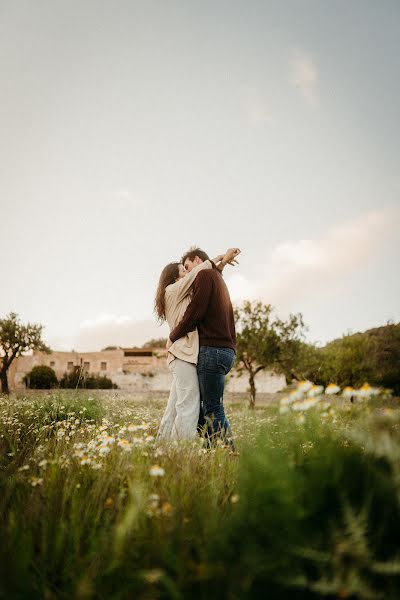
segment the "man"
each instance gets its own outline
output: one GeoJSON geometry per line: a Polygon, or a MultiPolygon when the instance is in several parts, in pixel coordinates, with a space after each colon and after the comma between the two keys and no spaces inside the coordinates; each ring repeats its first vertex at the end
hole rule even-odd
{"type": "MultiPolygon", "coordinates": [[[[212,262],[212,268],[199,272],[192,286],[192,299],[181,321],[171,332],[169,337],[172,343],[197,327],[199,336],[199,353],[197,367],[200,391],[201,405],[199,424],[205,425],[206,435],[211,443],[217,436],[234,448],[230,426],[225,414],[223,400],[225,377],[234,364],[236,353],[236,336],[233,310],[228,290],[222,276],[220,269],[228,262],[232,264],[237,262],[235,258],[241,251],[237,248],[231,248],[224,258],[224,262],[217,267],[212,262]]],[[[208,255],[199,248],[192,248],[182,258],[182,263],[188,273],[197,265],[209,259],[208,255]]]]}

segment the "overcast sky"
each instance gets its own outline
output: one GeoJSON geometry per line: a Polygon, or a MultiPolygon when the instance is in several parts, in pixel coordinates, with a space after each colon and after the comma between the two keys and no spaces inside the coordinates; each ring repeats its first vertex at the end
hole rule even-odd
{"type": "Polygon", "coordinates": [[[213,255],[232,245],[243,249],[239,267],[225,271],[233,301],[259,298],[274,305],[279,316],[302,311],[310,340],[323,343],[350,331],[359,331],[400,319],[399,235],[400,213],[400,4],[399,0],[217,1],[0,0],[0,318],[13,309],[25,320],[44,324],[44,338],[56,349],[96,350],[108,345],[139,345],[150,338],[165,335],[167,329],[157,327],[151,310],[160,269],[195,243],[213,255]]]}

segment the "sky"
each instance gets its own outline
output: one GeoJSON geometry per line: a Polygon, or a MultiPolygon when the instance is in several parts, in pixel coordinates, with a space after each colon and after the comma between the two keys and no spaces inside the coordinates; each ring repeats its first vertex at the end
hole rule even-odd
{"type": "Polygon", "coordinates": [[[196,244],[213,256],[234,245],[242,249],[239,265],[227,268],[224,275],[234,303],[259,299],[274,306],[277,317],[302,312],[309,341],[321,344],[344,334],[400,321],[400,148],[400,3],[396,0],[220,1],[136,0],[0,0],[0,319],[13,310],[25,321],[43,324],[45,340],[56,350],[95,351],[109,345],[134,346],[168,334],[168,327],[157,325],[153,312],[154,297],[161,269],[196,244]]]}

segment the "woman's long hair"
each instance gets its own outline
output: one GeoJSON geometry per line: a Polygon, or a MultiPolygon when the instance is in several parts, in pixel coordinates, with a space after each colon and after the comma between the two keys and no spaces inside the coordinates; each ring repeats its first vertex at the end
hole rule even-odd
{"type": "Polygon", "coordinates": [[[166,320],[165,311],[165,290],[167,286],[174,283],[179,276],[179,265],[178,261],[173,263],[170,263],[165,267],[161,273],[157,290],[154,305],[154,311],[160,323],[162,323],[166,320]]]}

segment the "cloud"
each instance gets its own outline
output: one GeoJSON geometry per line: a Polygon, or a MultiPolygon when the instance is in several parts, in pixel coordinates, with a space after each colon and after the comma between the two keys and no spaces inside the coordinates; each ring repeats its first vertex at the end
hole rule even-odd
{"type": "Polygon", "coordinates": [[[259,89],[253,87],[248,89],[248,96],[247,100],[248,112],[251,125],[256,126],[260,124],[272,124],[274,120],[271,114],[267,109],[263,98],[259,89]]]}
{"type": "Polygon", "coordinates": [[[236,274],[227,280],[233,302],[239,302],[245,299],[261,299],[269,303],[290,307],[301,298],[314,295],[316,291],[325,293],[333,289],[348,276],[367,265],[379,250],[385,240],[395,229],[399,216],[398,211],[391,209],[373,212],[332,227],[319,236],[309,239],[286,240],[274,247],[267,255],[256,281],[236,274]]]}
{"type": "Polygon", "coordinates": [[[309,104],[314,105],[318,104],[318,97],[316,88],[318,77],[317,69],[311,56],[306,53],[302,50],[295,50],[292,54],[290,62],[291,72],[291,82],[300,92],[303,97],[309,104]]]}
{"type": "Polygon", "coordinates": [[[129,347],[140,346],[147,341],[153,338],[167,337],[169,329],[166,325],[160,326],[153,320],[136,320],[128,316],[120,316],[105,314],[93,319],[82,322],[73,343],[74,349],[81,351],[94,351],[110,345],[129,347]]]}

